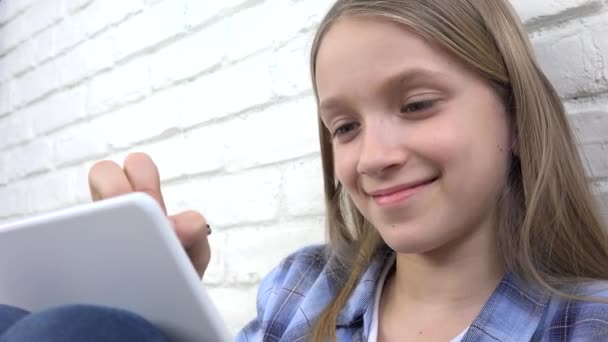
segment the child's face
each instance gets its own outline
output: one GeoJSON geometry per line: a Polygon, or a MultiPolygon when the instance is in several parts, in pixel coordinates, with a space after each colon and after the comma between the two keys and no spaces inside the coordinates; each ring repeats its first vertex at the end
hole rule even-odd
{"type": "Polygon", "coordinates": [[[505,183],[512,144],[512,136],[508,116],[501,100],[486,81],[464,67],[453,58],[405,28],[394,23],[372,18],[341,18],[330,30],[323,39],[317,58],[316,78],[323,122],[332,134],[336,175],[360,211],[378,230],[387,244],[400,253],[422,253],[432,251],[449,243],[479,236],[492,236],[495,228],[494,211],[498,196],[505,183]]]}

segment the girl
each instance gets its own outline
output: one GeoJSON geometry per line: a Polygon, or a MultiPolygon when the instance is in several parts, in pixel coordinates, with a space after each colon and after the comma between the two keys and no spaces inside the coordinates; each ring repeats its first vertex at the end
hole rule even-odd
{"type": "Polygon", "coordinates": [[[239,335],[242,340],[295,341],[312,337],[313,341],[337,340],[400,341],[499,341],[608,340],[608,308],[600,280],[608,279],[608,241],[597,212],[562,103],[536,63],[525,31],[507,1],[446,0],[392,1],[339,0],[321,23],[312,49],[311,70],[317,100],[328,220],[329,246],[304,249],[287,258],[261,285],[258,301],[258,317],[239,335]]]}
{"type": "MultiPolygon", "coordinates": [[[[238,334],[237,341],[563,341],[608,341],[608,309],[602,281],[608,278],[608,239],[600,221],[565,112],[556,93],[536,64],[526,33],[507,0],[338,0],[320,24],[310,57],[313,85],[318,104],[321,151],[323,160],[329,245],[308,247],[289,256],[263,280],[259,290],[257,317],[238,334]]],[[[129,155],[123,168],[106,160],[95,165],[89,174],[92,197],[97,200],[133,191],[147,191],[163,205],[156,166],[145,154],[129,155]]],[[[189,211],[170,217],[179,237],[202,275],[210,258],[203,216],[189,211]]]]}

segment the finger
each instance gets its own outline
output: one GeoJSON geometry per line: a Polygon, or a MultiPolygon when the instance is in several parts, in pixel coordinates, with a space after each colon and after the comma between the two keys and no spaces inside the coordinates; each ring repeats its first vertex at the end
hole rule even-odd
{"type": "Polygon", "coordinates": [[[169,218],[174,226],[174,229],[181,243],[186,249],[190,248],[201,240],[206,240],[207,236],[206,229],[207,224],[205,218],[199,213],[195,211],[185,211],[178,214],[169,216],[169,218]]]}
{"type": "Polygon", "coordinates": [[[173,225],[177,236],[190,258],[197,271],[201,276],[208,264],[210,259],[210,249],[208,241],[207,226],[205,218],[199,213],[195,211],[187,211],[168,217],[173,225]]]}
{"type": "Polygon", "coordinates": [[[124,162],[124,169],[127,177],[134,191],[141,192],[145,192],[155,199],[165,213],[167,212],[160,188],[160,178],[157,166],[147,154],[139,152],[130,154],[129,153],[124,162]]]}
{"type": "Polygon", "coordinates": [[[200,241],[192,246],[190,249],[186,250],[195,269],[201,278],[202,278],[209,264],[211,255],[210,250],[209,240],[205,237],[208,235],[204,233],[205,239],[200,241]]]}
{"type": "Polygon", "coordinates": [[[91,196],[94,202],[96,201],[121,195],[132,192],[133,190],[130,183],[122,169],[118,164],[112,161],[107,160],[98,162],[91,167],[88,176],[89,187],[91,196]]]}

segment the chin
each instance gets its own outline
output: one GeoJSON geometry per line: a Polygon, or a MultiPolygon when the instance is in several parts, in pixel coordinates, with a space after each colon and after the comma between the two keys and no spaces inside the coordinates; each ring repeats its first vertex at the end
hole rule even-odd
{"type": "Polygon", "coordinates": [[[394,231],[399,228],[386,227],[384,231],[380,231],[383,240],[391,249],[400,254],[424,254],[436,250],[449,242],[445,234],[429,234],[429,229],[422,230],[425,234],[421,234],[421,230],[412,228],[412,232],[398,231],[394,231]]]}
{"type": "Polygon", "coordinates": [[[385,243],[394,251],[399,254],[424,254],[434,250],[439,247],[431,244],[419,243],[412,241],[386,241],[385,239],[385,243]]]}

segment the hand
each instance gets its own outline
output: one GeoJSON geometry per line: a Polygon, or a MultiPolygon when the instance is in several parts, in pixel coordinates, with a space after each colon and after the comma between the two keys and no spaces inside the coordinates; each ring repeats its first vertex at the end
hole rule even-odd
{"type": "MultiPolygon", "coordinates": [[[[90,192],[93,202],[133,192],[145,192],[154,198],[166,214],[166,209],[160,187],[160,179],[157,167],[151,158],[143,153],[134,153],[128,155],[125,159],[123,168],[113,161],[104,160],[96,163],[91,167],[88,177],[90,192]]],[[[207,224],[205,218],[199,213],[195,211],[187,211],[167,216],[178,238],[186,251],[193,265],[202,278],[210,259],[210,249],[207,237],[207,224]]]]}

